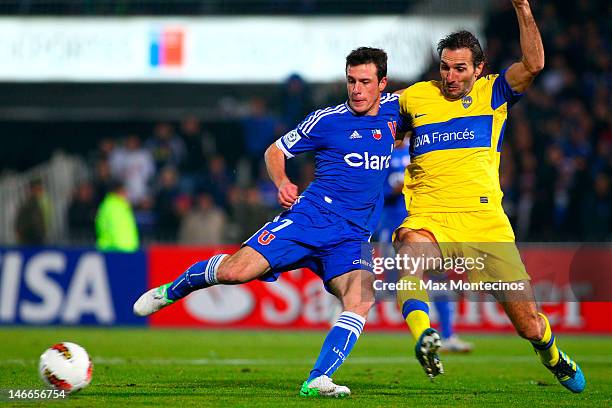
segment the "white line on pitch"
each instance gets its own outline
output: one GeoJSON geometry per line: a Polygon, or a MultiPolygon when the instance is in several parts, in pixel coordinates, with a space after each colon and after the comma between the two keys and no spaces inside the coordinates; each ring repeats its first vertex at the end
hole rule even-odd
{"type": "MultiPolygon", "coordinates": [[[[234,359],[212,358],[190,359],[171,358],[163,359],[120,358],[116,357],[93,357],[93,363],[101,365],[124,365],[128,364],[149,365],[197,365],[236,366],[250,365],[255,366],[284,365],[305,365],[312,364],[313,359],[299,358],[300,359],[290,358],[284,359],[280,358],[272,359],[234,359]]],[[[442,357],[445,363],[459,363],[488,364],[537,362],[537,357],[528,355],[522,356],[504,356],[450,355],[446,355],[442,357]]],[[[400,356],[396,357],[355,357],[347,359],[347,364],[379,364],[383,365],[404,364],[410,364],[416,360],[411,357],[400,356]]],[[[583,357],[574,357],[580,363],[612,363],[612,355],[590,355],[583,357]]],[[[29,365],[37,363],[35,359],[0,359],[0,365],[29,365]]]]}

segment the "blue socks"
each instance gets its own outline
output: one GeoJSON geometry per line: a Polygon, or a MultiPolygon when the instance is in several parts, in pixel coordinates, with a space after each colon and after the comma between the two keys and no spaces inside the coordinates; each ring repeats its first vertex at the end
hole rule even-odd
{"type": "Polygon", "coordinates": [[[322,375],[326,375],[330,378],[344,361],[353,348],[363,329],[366,320],[362,317],[352,312],[344,311],[340,316],[328,334],[324,342],[320,353],[307,381],[311,380],[322,375]]]}
{"type": "Polygon", "coordinates": [[[167,289],[166,294],[167,298],[174,301],[184,297],[196,290],[212,286],[218,284],[216,276],[217,270],[223,259],[228,254],[219,254],[207,260],[197,262],[191,266],[182,274],[173,281],[167,289]]]}
{"type": "Polygon", "coordinates": [[[446,300],[441,301],[434,301],[435,306],[438,313],[439,320],[440,326],[440,331],[444,339],[452,338],[453,332],[453,325],[452,318],[453,306],[450,301],[446,300]]]}

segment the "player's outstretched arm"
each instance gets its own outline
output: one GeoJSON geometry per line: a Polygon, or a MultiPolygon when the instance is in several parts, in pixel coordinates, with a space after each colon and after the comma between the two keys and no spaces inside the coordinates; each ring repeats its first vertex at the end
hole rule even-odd
{"type": "Polygon", "coordinates": [[[285,169],[285,155],[274,143],[267,148],[264,156],[268,173],[271,179],[278,189],[278,200],[281,206],[288,208],[294,203],[298,196],[298,187],[288,179],[285,169]]]}
{"type": "Polygon", "coordinates": [[[505,74],[506,79],[511,88],[516,92],[520,93],[524,92],[528,88],[535,77],[544,68],[544,51],[541,37],[530,8],[529,0],[512,0],[517,16],[519,27],[522,56],[522,60],[511,65],[505,74]]]}

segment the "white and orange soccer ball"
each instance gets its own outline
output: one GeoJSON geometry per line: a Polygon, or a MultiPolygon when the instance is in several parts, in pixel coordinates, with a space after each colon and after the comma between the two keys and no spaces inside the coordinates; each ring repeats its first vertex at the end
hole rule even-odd
{"type": "Polygon", "coordinates": [[[42,380],[45,384],[51,388],[69,393],[73,393],[86,387],[91,381],[93,369],[93,364],[88,354],[84,348],[74,343],[66,342],[62,342],[52,346],[43,353],[40,358],[39,369],[39,373],[42,380]]]}

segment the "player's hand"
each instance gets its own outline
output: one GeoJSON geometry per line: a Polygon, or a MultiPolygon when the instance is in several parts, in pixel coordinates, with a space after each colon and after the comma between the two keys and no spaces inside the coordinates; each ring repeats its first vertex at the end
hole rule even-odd
{"type": "Polygon", "coordinates": [[[289,208],[297,200],[298,196],[298,187],[294,184],[289,181],[283,181],[279,187],[278,192],[278,200],[280,205],[284,208],[289,208]]]}

